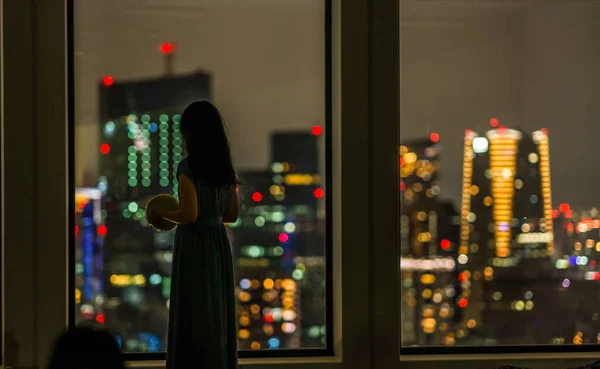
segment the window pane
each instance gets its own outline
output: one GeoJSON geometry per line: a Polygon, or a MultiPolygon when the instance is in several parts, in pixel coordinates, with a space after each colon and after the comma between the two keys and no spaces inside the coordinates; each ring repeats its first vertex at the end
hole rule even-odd
{"type": "Polygon", "coordinates": [[[326,294],[327,271],[326,146],[325,46],[325,2],[321,0],[286,1],[200,0],[127,1],[101,0],[75,2],[75,69],[76,195],[75,308],[72,312],[76,324],[101,324],[114,331],[126,352],[159,352],[165,350],[170,291],[171,262],[173,255],[174,232],[154,232],[146,222],[144,210],[149,199],[160,193],[177,195],[176,168],[185,155],[179,125],[180,114],[189,103],[207,98],[214,102],[227,122],[235,165],[242,183],[239,187],[240,218],[225,228],[234,254],[239,350],[326,349],[326,294]]]}
{"type": "Polygon", "coordinates": [[[600,343],[600,298],[597,292],[600,275],[600,225],[597,164],[595,149],[600,127],[597,123],[600,107],[594,100],[600,54],[598,46],[600,5],[599,1],[458,1],[431,1],[403,0],[401,16],[401,205],[401,270],[402,346],[582,345],[600,343]]]}

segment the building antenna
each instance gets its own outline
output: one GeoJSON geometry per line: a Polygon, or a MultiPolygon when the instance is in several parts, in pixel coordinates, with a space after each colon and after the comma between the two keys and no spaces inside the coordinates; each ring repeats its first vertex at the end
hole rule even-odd
{"type": "Polygon", "coordinates": [[[165,56],[165,76],[169,77],[173,76],[174,72],[174,57],[176,46],[174,43],[164,43],[160,45],[160,50],[165,56]]]}

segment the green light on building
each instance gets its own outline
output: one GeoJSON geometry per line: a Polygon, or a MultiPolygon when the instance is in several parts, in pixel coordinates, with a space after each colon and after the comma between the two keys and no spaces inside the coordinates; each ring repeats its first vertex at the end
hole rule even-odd
{"type": "Polygon", "coordinates": [[[180,128],[180,121],[181,117],[178,113],[172,116],[173,125],[172,146],[172,151],[173,153],[172,158],[173,174],[172,172],[173,180],[173,194],[178,200],[178,188],[177,173],[177,169],[182,159],[182,155],[181,155],[183,151],[182,146],[182,142],[180,128]]]}
{"type": "Polygon", "coordinates": [[[142,125],[142,134],[148,142],[148,146],[144,147],[142,150],[142,178],[141,182],[143,187],[149,187],[151,184],[151,152],[150,137],[151,133],[149,129],[149,123],[146,123],[151,120],[149,115],[146,114],[142,116],[142,121],[145,121],[142,125]]]}
{"type": "Polygon", "coordinates": [[[162,114],[159,118],[160,123],[159,128],[159,133],[160,141],[159,139],[160,149],[160,162],[159,167],[161,170],[159,176],[159,182],[162,187],[166,187],[170,185],[169,184],[168,172],[164,172],[169,169],[168,159],[168,155],[169,151],[168,149],[169,139],[168,141],[169,133],[169,125],[168,123],[169,119],[166,114],[162,114]]]}
{"type": "MultiPolygon", "coordinates": [[[[132,145],[127,148],[128,156],[128,184],[131,188],[137,186],[137,179],[138,159],[137,148],[132,145]]],[[[130,129],[129,134],[133,134],[135,137],[135,132],[132,132],[131,127],[131,123],[129,127],[130,129]]]]}
{"type": "Polygon", "coordinates": [[[135,187],[139,185],[152,188],[152,184],[157,182],[159,186],[172,189],[174,197],[178,197],[177,169],[184,156],[184,142],[180,129],[181,116],[177,114],[170,115],[164,114],[157,115],[145,114],[138,116],[133,113],[126,117],[127,135],[132,141],[136,141],[136,145],[130,144],[127,149],[128,186],[135,187]],[[143,147],[140,146],[139,140],[144,141],[143,147]],[[156,155],[151,151],[157,151],[156,155]],[[156,147],[152,147],[153,143],[156,147]]]}
{"type": "Polygon", "coordinates": [[[131,202],[128,204],[128,208],[129,212],[134,213],[136,213],[138,211],[139,207],[137,203],[135,202],[131,202]]]}

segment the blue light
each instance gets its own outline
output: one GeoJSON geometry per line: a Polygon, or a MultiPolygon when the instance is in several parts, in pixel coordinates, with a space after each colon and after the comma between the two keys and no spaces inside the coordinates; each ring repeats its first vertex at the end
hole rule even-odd
{"type": "Polygon", "coordinates": [[[577,256],[572,256],[569,258],[569,262],[571,266],[573,266],[577,265],[577,256]]]}
{"type": "Polygon", "coordinates": [[[160,275],[158,274],[154,274],[150,276],[149,280],[151,284],[156,285],[161,283],[162,279],[160,275]]]}
{"type": "Polygon", "coordinates": [[[153,122],[151,124],[150,122],[149,128],[150,132],[154,132],[153,133],[157,131],[158,130],[158,126],[157,123],[153,122]]]}
{"type": "Polygon", "coordinates": [[[268,340],[268,344],[270,349],[278,349],[280,346],[280,341],[278,338],[274,337],[268,340]]]}
{"type": "Polygon", "coordinates": [[[110,121],[112,122],[107,122],[104,128],[104,132],[106,136],[111,136],[114,134],[116,126],[115,126],[114,122],[110,121]]]}
{"type": "Polygon", "coordinates": [[[122,337],[117,335],[114,337],[117,342],[120,349],[122,349],[123,344],[122,337]]]}
{"type": "Polygon", "coordinates": [[[250,288],[251,284],[251,282],[247,279],[242,279],[239,284],[242,289],[246,289],[250,288]]]}
{"type": "Polygon", "coordinates": [[[153,335],[149,337],[148,342],[149,346],[148,348],[150,352],[158,352],[160,349],[160,341],[158,337],[154,335],[153,335]]]}
{"type": "MultiPolygon", "coordinates": [[[[84,284],[82,287],[82,292],[84,296],[84,301],[89,301],[93,299],[94,293],[93,285],[94,283],[93,273],[94,275],[94,234],[95,226],[92,217],[86,216],[81,220],[84,225],[82,232],[82,256],[84,284]]],[[[86,210],[91,203],[89,203],[85,207],[86,210]]],[[[91,208],[87,210],[91,210],[91,208]]]]}
{"type": "Polygon", "coordinates": [[[148,346],[148,351],[151,352],[156,352],[160,351],[160,348],[161,344],[160,340],[156,335],[149,333],[140,333],[140,339],[143,341],[147,342],[148,346]]]}

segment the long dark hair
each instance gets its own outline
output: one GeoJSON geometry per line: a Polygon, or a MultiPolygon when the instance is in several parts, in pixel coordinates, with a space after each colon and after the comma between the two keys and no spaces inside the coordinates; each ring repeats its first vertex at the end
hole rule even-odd
{"type": "Polygon", "coordinates": [[[124,360],[117,342],[109,332],[91,327],[77,327],[69,329],[64,332],[56,339],[49,363],[47,369],[125,369],[124,360]]]}
{"type": "Polygon", "coordinates": [[[230,145],[224,122],[217,108],[208,101],[199,101],[191,104],[185,109],[181,117],[180,127],[186,146],[188,156],[187,160],[195,180],[210,185],[219,186],[240,184],[236,174],[232,160],[230,145]]]}

